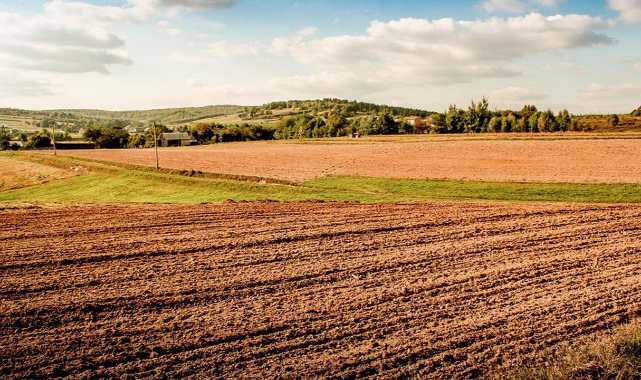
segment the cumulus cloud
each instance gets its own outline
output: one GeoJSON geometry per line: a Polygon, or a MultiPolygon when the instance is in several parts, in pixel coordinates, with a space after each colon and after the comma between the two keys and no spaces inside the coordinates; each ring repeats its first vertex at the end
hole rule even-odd
{"type": "Polygon", "coordinates": [[[6,13],[0,13],[0,43],[0,55],[5,63],[17,68],[44,71],[81,73],[82,72],[95,72],[108,73],[107,66],[117,64],[125,65],[131,64],[131,60],[124,50],[125,44],[124,39],[101,28],[88,25],[78,25],[70,24],[42,16],[35,16],[31,18],[26,18],[18,14],[6,13]]]}
{"type": "Polygon", "coordinates": [[[631,99],[638,99],[641,95],[641,85],[632,84],[610,85],[592,84],[583,95],[583,99],[596,100],[606,100],[626,98],[631,99]]]}
{"type": "Polygon", "coordinates": [[[158,12],[167,11],[174,12],[178,10],[183,10],[226,9],[238,4],[241,0],[128,0],[129,6],[124,7],[95,5],[88,3],[75,1],[71,2],[62,0],[55,0],[44,5],[45,13],[50,17],[71,22],[96,23],[142,23],[150,21],[158,12]]]}
{"type": "Polygon", "coordinates": [[[304,38],[311,36],[317,32],[317,27],[306,27],[301,29],[292,35],[288,36],[283,36],[275,38],[273,40],[270,47],[268,49],[269,53],[278,54],[286,53],[297,45],[302,43],[304,38]]]}
{"type": "MultiPolygon", "coordinates": [[[[106,6],[77,1],[54,0],[44,4],[44,14],[28,17],[13,13],[0,12],[0,56],[6,65],[23,70],[33,70],[66,73],[83,73],[90,72],[109,73],[108,65],[128,65],[133,62],[126,52],[125,39],[107,30],[107,25],[115,23],[147,23],[161,11],[216,9],[224,9],[236,5],[241,0],[127,0],[127,6],[106,6]]],[[[157,23],[160,32],[173,36],[179,35],[182,31],[164,20],[157,23]]],[[[238,47],[222,46],[226,54],[237,55],[244,51],[238,47]]]]}
{"type": "Polygon", "coordinates": [[[637,23],[641,23],[641,0],[608,0],[610,8],[616,11],[620,12],[620,19],[626,23],[632,24],[637,23]]]}
{"type": "Polygon", "coordinates": [[[130,7],[102,6],[81,2],[68,2],[60,0],[55,0],[44,5],[45,14],[53,19],[62,21],[82,24],[85,23],[142,23],[147,21],[154,15],[154,9],[150,7],[130,7]]]}
{"type": "Polygon", "coordinates": [[[530,90],[518,87],[510,87],[503,89],[497,90],[490,93],[490,98],[495,99],[501,101],[522,101],[526,102],[535,100],[539,100],[547,98],[546,94],[536,93],[530,90]]]}
{"type": "Polygon", "coordinates": [[[526,71],[514,64],[516,60],[533,55],[601,44],[614,44],[615,40],[597,31],[608,27],[607,23],[597,17],[574,15],[544,17],[536,12],[525,16],[508,18],[493,18],[475,21],[457,21],[450,19],[433,20],[406,18],[389,22],[372,21],[365,35],[347,35],[310,40],[299,34],[289,39],[274,40],[271,52],[287,52],[300,62],[316,66],[325,69],[360,72],[368,72],[372,75],[398,82],[415,83],[446,83],[463,82],[486,77],[505,77],[521,75],[526,71]]]}
{"type": "Polygon", "coordinates": [[[531,0],[527,1],[515,0],[486,0],[480,4],[480,7],[486,11],[491,13],[496,12],[523,13],[529,7],[535,5],[539,5],[547,7],[555,7],[559,5],[559,0],[531,0]]]}

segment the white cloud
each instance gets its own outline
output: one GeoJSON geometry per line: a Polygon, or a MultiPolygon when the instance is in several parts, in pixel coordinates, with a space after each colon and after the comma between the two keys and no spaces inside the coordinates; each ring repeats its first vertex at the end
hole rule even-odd
{"type": "Polygon", "coordinates": [[[500,11],[514,13],[521,13],[525,11],[525,5],[521,2],[517,0],[488,0],[481,4],[481,6],[485,11],[490,12],[495,12],[500,11]]]}
{"type": "Polygon", "coordinates": [[[241,0],[128,0],[129,6],[125,7],[96,5],[88,3],[75,1],[71,2],[60,0],[54,0],[44,6],[45,12],[48,16],[69,22],[100,23],[144,23],[150,21],[158,12],[167,11],[171,13],[181,10],[226,9],[238,4],[241,0]]]}
{"type": "MultiPolygon", "coordinates": [[[[125,39],[107,30],[107,25],[115,23],[141,23],[148,22],[160,12],[167,11],[214,9],[224,9],[236,5],[240,0],[127,0],[127,6],[105,6],[76,1],[54,0],[44,4],[44,14],[26,17],[14,13],[0,12],[0,56],[3,60],[3,66],[25,71],[31,70],[66,73],[83,73],[90,72],[109,73],[108,65],[128,65],[133,62],[126,52],[125,39]]],[[[182,31],[165,21],[160,21],[157,26],[161,32],[173,36],[179,35],[182,31]]],[[[226,54],[239,54],[239,48],[228,47],[226,54]]]]}
{"type": "Polygon", "coordinates": [[[125,44],[124,39],[99,27],[88,25],[80,25],[68,24],[55,19],[41,16],[35,16],[31,18],[25,18],[18,14],[6,13],[0,13],[0,43],[0,55],[4,64],[19,69],[60,72],[93,72],[108,73],[107,66],[116,64],[127,65],[132,62],[124,50],[125,44]]]}
{"type": "Polygon", "coordinates": [[[640,23],[641,21],[641,0],[608,0],[610,8],[621,13],[620,19],[629,24],[640,23]]]}
{"type": "Polygon", "coordinates": [[[536,93],[531,91],[527,89],[516,87],[510,87],[503,89],[497,90],[490,93],[490,99],[494,100],[495,99],[501,101],[519,101],[530,102],[535,100],[539,100],[547,98],[546,94],[536,93]]]}
{"type": "Polygon", "coordinates": [[[583,95],[583,99],[596,100],[608,100],[625,98],[630,99],[638,99],[641,95],[641,85],[632,84],[614,85],[608,85],[592,84],[583,95]]]}
{"type": "Polygon", "coordinates": [[[146,22],[154,15],[155,9],[148,7],[130,7],[102,6],[81,2],[68,2],[60,0],[55,0],[44,5],[45,14],[54,19],[74,23],[100,23],[104,24],[109,23],[141,23],[146,22]]]}
{"type": "Polygon", "coordinates": [[[372,21],[366,35],[346,35],[314,40],[308,40],[300,36],[294,38],[275,40],[270,51],[281,53],[286,51],[299,61],[327,70],[359,72],[396,82],[421,84],[465,82],[488,77],[505,77],[521,75],[526,71],[513,63],[519,59],[535,55],[600,44],[614,44],[615,40],[596,31],[607,27],[607,23],[596,17],[573,15],[546,17],[535,12],[526,16],[507,18],[493,18],[475,21],[456,21],[452,19],[431,20],[407,18],[389,22],[372,21]]]}
{"type": "Polygon", "coordinates": [[[271,45],[268,49],[269,52],[275,54],[280,54],[285,53],[297,45],[302,43],[305,38],[311,36],[317,32],[317,28],[313,27],[305,27],[290,36],[285,36],[274,38],[271,45]]]}
{"type": "Polygon", "coordinates": [[[487,0],[480,4],[480,7],[486,11],[491,13],[496,12],[522,13],[532,6],[539,5],[547,7],[555,7],[559,5],[559,0],[531,0],[527,1],[515,0],[487,0]]]}

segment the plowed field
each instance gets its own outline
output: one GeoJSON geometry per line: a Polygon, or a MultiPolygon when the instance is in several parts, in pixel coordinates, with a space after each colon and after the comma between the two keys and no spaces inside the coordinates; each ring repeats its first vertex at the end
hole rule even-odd
{"type": "MultiPolygon", "coordinates": [[[[405,143],[399,136],[392,141],[349,144],[330,143],[323,145],[265,142],[220,144],[178,149],[172,148],[160,150],[160,166],[167,168],[267,177],[298,181],[303,181],[327,175],[338,175],[397,178],[453,179],[490,181],[604,183],[641,183],[641,139],[593,140],[504,140],[447,140],[427,137],[418,143],[410,135],[405,143]]],[[[155,165],[153,149],[115,150],[61,151],[66,155],[151,166],[155,165]]]]}
{"type": "Polygon", "coordinates": [[[438,379],[477,377],[514,363],[519,358],[532,359],[544,349],[594,335],[641,315],[641,207],[438,203],[403,204],[243,203],[219,205],[167,206],[98,206],[0,212],[0,371],[3,378],[100,377],[290,378],[309,377],[351,378],[355,377],[398,378],[416,375],[438,379]]]}

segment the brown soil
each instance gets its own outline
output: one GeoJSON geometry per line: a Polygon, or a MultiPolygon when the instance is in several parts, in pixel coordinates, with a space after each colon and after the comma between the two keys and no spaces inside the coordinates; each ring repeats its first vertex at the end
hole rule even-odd
{"type": "Polygon", "coordinates": [[[222,205],[164,206],[96,206],[87,208],[18,210],[0,213],[0,374],[5,379],[66,377],[73,378],[115,377],[122,378],[344,378],[367,377],[387,379],[415,376],[437,379],[474,378],[514,363],[519,358],[530,361],[545,349],[601,333],[641,315],[641,206],[522,205],[456,203],[385,204],[377,205],[312,203],[230,203],[222,205]]]}
{"type": "MultiPolygon", "coordinates": [[[[301,181],[327,175],[354,175],[395,178],[423,178],[504,181],[634,183],[641,183],[641,139],[627,139],[569,140],[561,137],[557,140],[547,137],[543,140],[524,139],[518,140],[504,140],[498,139],[470,140],[435,138],[418,141],[412,136],[405,141],[399,138],[386,142],[352,143],[327,143],[307,144],[266,142],[221,144],[200,147],[160,150],[160,165],[165,168],[196,170],[219,173],[238,174],[301,181]]],[[[64,154],[151,166],[155,165],[153,149],[132,150],[65,151],[64,154]]]]}

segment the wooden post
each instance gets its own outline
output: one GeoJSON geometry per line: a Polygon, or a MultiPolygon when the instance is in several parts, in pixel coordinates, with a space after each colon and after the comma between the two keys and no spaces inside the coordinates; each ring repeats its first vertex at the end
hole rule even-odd
{"type": "Polygon", "coordinates": [[[54,150],[54,156],[58,155],[57,154],[56,144],[55,139],[55,128],[56,122],[52,123],[52,139],[54,150]]]}
{"type": "Polygon", "coordinates": [[[158,148],[158,141],[156,129],[157,125],[155,121],[154,123],[154,137],[155,155],[156,165],[156,169],[159,169],[159,165],[158,148]]]}

